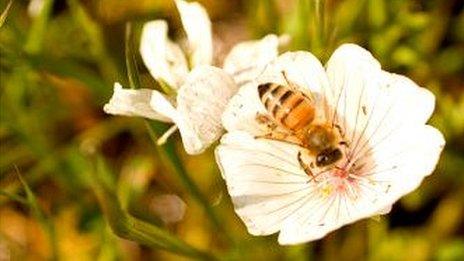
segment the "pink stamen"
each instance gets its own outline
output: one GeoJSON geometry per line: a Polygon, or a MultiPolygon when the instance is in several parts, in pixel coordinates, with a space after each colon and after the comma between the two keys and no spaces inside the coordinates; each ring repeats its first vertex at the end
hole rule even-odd
{"type": "Polygon", "coordinates": [[[346,168],[341,168],[337,166],[335,166],[335,171],[333,172],[334,176],[345,179],[346,178],[349,176],[349,170],[348,172],[346,168]]]}

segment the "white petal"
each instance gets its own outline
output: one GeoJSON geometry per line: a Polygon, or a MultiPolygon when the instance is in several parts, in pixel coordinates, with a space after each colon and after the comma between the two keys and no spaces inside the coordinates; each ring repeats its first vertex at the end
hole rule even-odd
{"type": "Polygon", "coordinates": [[[379,215],[384,215],[390,213],[392,209],[392,205],[389,205],[381,209],[376,213],[379,215]]]}
{"type": "Polygon", "coordinates": [[[278,52],[279,38],[275,35],[270,34],[259,40],[242,42],[234,46],[225,59],[223,67],[225,71],[232,75],[238,86],[240,86],[253,81],[257,76],[263,72],[264,67],[278,56],[278,52]]]}
{"type": "Polygon", "coordinates": [[[212,43],[211,21],[208,16],[207,12],[203,6],[196,2],[189,3],[183,0],[176,0],[175,2],[179,11],[184,29],[187,35],[191,57],[190,61],[193,67],[200,65],[208,65],[212,63],[213,50],[212,43]]]}
{"type": "Polygon", "coordinates": [[[276,141],[261,139],[256,139],[244,132],[232,132],[223,136],[221,143],[216,150],[216,157],[223,176],[227,184],[228,191],[232,198],[236,212],[241,218],[247,227],[249,232],[254,235],[266,235],[274,233],[280,230],[283,221],[306,202],[311,195],[312,186],[308,177],[299,165],[297,158],[298,150],[296,146],[276,141]]]}
{"type": "Polygon", "coordinates": [[[159,92],[155,91],[156,92],[153,92],[149,101],[151,108],[156,112],[169,118],[173,121],[178,117],[178,113],[176,109],[173,105],[171,100],[167,97],[159,92]]]}
{"type": "Polygon", "coordinates": [[[129,116],[137,116],[160,121],[167,122],[171,122],[171,119],[168,115],[154,111],[150,105],[150,101],[153,95],[161,95],[157,90],[143,89],[134,90],[130,89],[123,89],[119,83],[114,83],[114,92],[109,102],[105,105],[103,109],[106,113],[111,114],[129,116]]]}
{"type": "Polygon", "coordinates": [[[326,94],[330,107],[329,120],[341,126],[346,134],[345,139],[353,144],[351,149],[357,149],[360,138],[368,140],[373,144],[404,125],[424,124],[430,116],[434,108],[434,96],[428,90],[421,88],[406,77],[388,73],[382,70],[377,60],[367,51],[358,46],[351,44],[345,44],[337,49],[328,62],[327,71],[331,87],[326,94]]]}
{"type": "Polygon", "coordinates": [[[348,196],[335,193],[322,204],[324,211],[316,211],[315,206],[302,208],[290,218],[286,220],[279,236],[279,244],[295,244],[315,240],[340,227],[358,220],[385,212],[388,208],[401,197],[417,188],[425,177],[432,172],[436,165],[444,144],[443,136],[439,131],[429,126],[419,126],[403,132],[394,139],[389,141],[385,148],[380,148],[374,152],[373,163],[367,165],[356,181],[357,186],[351,190],[348,196]]]}
{"type": "Polygon", "coordinates": [[[393,189],[388,193],[399,197],[417,188],[423,178],[433,172],[445,143],[443,136],[437,129],[427,125],[413,127],[400,129],[393,135],[381,143],[374,147],[369,151],[365,151],[366,162],[368,157],[372,157],[373,165],[367,165],[364,174],[368,174],[373,180],[383,180],[390,179],[392,183],[396,183],[398,190],[393,189]]]}
{"type": "Polygon", "coordinates": [[[144,24],[141,37],[140,46],[141,55],[146,66],[155,79],[164,81],[172,87],[176,89],[183,83],[188,72],[188,66],[187,61],[182,51],[178,45],[169,40],[168,35],[168,27],[166,22],[162,20],[156,20],[144,24]]]}
{"type": "Polygon", "coordinates": [[[207,65],[197,67],[190,73],[185,84],[179,90],[177,98],[177,105],[178,117],[174,120],[179,128],[186,151],[190,154],[197,154],[202,152],[222,135],[223,131],[221,120],[221,116],[229,100],[237,92],[237,87],[231,77],[221,69],[207,65]]]}
{"type": "Polygon", "coordinates": [[[258,83],[274,82],[288,85],[288,83],[283,76],[284,71],[289,82],[301,91],[309,95],[317,96],[323,93],[324,89],[328,88],[329,84],[326,73],[321,63],[314,55],[309,52],[303,51],[299,51],[295,52],[287,52],[281,55],[272,63],[268,66],[266,68],[262,75],[257,79],[258,83]]]}
{"type": "Polygon", "coordinates": [[[324,70],[321,64],[313,55],[308,52],[299,52],[290,52],[283,54],[276,59],[272,64],[268,65],[264,72],[260,75],[254,84],[245,85],[230,102],[223,116],[223,124],[228,131],[232,131],[237,130],[246,131],[254,135],[262,135],[268,132],[267,128],[256,119],[258,114],[266,114],[266,110],[260,100],[257,89],[258,85],[261,83],[273,82],[283,84],[287,84],[281,71],[285,71],[287,77],[291,84],[296,84],[296,88],[309,95],[320,97],[322,90],[328,88],[328,81],[324,70]]]}

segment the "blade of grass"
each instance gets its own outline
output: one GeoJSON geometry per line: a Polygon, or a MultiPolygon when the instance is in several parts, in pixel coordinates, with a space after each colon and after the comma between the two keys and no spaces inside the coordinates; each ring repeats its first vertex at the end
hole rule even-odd
{"type": "MultiPolygon", "coordinates": [[[[27,204],[28,203],[27,199],[17,195],[7,192],[3,190],[0,190],[0,195],[1,195],[11,200],[16,201],[23,204],[27,204]]],[[[1,202],[0,204],[1,206],[1,202]]]]}
{"type": "Polygon", "coordinates": [[[1,28],[6,20],[7,17],[11,8],[13,1],[14,0],[10,0],[5,8],[5,10],[1,13],[0,18],[0,28],[1,28]]]}
{"type": "MultiPolygon", "coordinates": [[[[145,124],[152,140],[161,158],[163,163],[167,163],[167,167],[175,173],[192,197],[203,209],[210,220],[217,230],[221,232],[230,242],[231,240],[219,219],[214,212],[207,199],[203,195],[198,187],[189,176],[186,169],[185,169],[172,141],[168,141],[164,146],[157,145],[157,140],[165,131],[163,127],[159,124],[150,122],[145,119],[145,124]]],[[[126,28],[126,64],[130,87],[133,89],[140,89],[140,82],[138,76],[136,64],[135,54],[132,50],[133,36],[132,24],[128,24],[126,28]]]]}
{"type": "Polygon", "coordinates": [[[49,240],[51,246],[52,260],[59,260],[58,251],[58,247],[57,243],[55,230],[54,225],[51,220],[47,217],[45,215],[38,204],[37,200],[34,194],[28,185],[25,181],[20,173],[18,168],[16,166],[16,172],[21,183],[25,191],[26,195],[27,204],[30,208],[34,217],[39,221],[48,236],[49,240]]]}
{"type": "Polygon", "coordinates": [[[217,258],[210,254],[197,249],[191,246],[178,238],[174,235],[167,231],[158,227],[133,217],[123,210],[116,193],[115,183],[109,169],[104,160],[101,156],[96,156],[94,176],[89,178],[92,187],[102,207],[110,226],[116,235],[127,239],[132,240],[144,245],[163,249],[177,254],[186,256],[201,260],[216,260],[217,258]]]}

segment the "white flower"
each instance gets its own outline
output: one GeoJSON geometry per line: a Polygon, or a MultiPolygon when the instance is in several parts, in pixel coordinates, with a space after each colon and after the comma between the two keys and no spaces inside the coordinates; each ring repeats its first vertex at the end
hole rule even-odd
{"type": "Polygon", "coordinates": [[[168,27],[166,22],[162,20],[151,21],[145,24],[142,31],[140,50],[144,62],[152,76],[163,85],[167,85],[174,90],[174,95],[168,96],[158,91],[150,89],[131,90],[122,88],[119,83],[115,83],[113,95],[108,104],[104,105],[104,111],[111,114],[130,116],[139,116],[165,122],[172,122],[176,124],[160,138],[159,143],[163,143],[178,127],[186,152],[190,154],[197,154],[202,152],[222,135],[223,131],[220,118],[229,99],[236,92],[238,88],[231,77],[221,69],[211,66],[213,52],[212,48],[211,23],[205,10],[199,3],[191,3],[181,0],[175,0],[188,39],[186,53],[184,53],[179,45],[171,41],[168,37],[168,27]]]}
{"type": "Polygon", "coordinates": [[[175,124],[157,141],[161,145],[175,131],[179,129],[186,152],[190,154],[198,154],[202,152],[219,138],[223,132],[220,118],[228,101],[240,86],[244,85],[262,73],[264,67],[278,55],[278,46],[285,43],[288,38],[269,35],[260,40],[243,42],[234,46],[224,61],[223,70],[212,66],[213,54],[211,22],[206,11],[199,3],[176,0],[175,2],[180,14],[182,23],[187,36],[187,44],[185,53],[179,45],[168,38],[168,26],[165,20],[157,20],[146,23],[143,28],[141,39],[140,52],[144,62],[150,73],[161,85],[167,85],[176,94],[168,96],[158,91],[149,89],[133,90],[123,89],[119,83],[115,83],[113,96],[104,109],[105,113],[129,116],[139,116],[151,119],[175,124]]]}
{"type": "Polygon", "coordinates": [[[434,109],[434,97],[431,92],[418,86],[408,78],[383,71],[380,65],[369,52],[354,44],[345,44],[338,48],[331,57],[325,69],[313,55],[307,52],[288,52],[278,57],[253,84],[246,85],[232,98],[223,116],[223,123],[227,131],[216,150],[216,158],[237,212],[252,235],[269,235],[280,231],[278,240],[280,244],[296,244],[322,238],[328,233],[342,226],[370,216],[387,213],[399,198],[417,188],[423,179],[434,170],[445,143],[443,136],[438,130],[426,124],[434,109]],[[257,119],[257,114],[268,115],[258,95],[257,86],[264,83],[286,84],[285,76],[296,88],[316,101],[316,118],[332,126],[338,126],[347,145],[340,145],[343,156],[339,161],[325,169],[310,164],[315,159],[307,156],[302,159],[314,172],[314,176],[307,175],[299,161],[298,153],[305,150],[291,143],[264,138],[270,128],[257,119]]]}

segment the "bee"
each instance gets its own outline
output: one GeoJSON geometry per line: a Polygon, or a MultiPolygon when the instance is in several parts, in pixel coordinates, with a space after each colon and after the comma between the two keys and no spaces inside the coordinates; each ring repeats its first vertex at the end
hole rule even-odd
{"type": "MultiPolygon", "coordinates": [[[[295,87],[295,85],[289,82],[284,72],[282,72],[287,84],[285,85],[270,82],[259,85],[258,90],[259,97],[270,116],[259,115],[259,121],[268,123],[272,130],[265,138],[273,139],[297,144],[307,150],[315,159],[315,165],[320,168],[331,166],[342,158],[342,153],[339,147],[345,142],[340,141],[340,136],[336,128],[330,124],[322,123],[316,119],[317,108],[314,97],[309,97],[295,87]],[[276,129],[284,130],[283,132],[276,129]]],[[[303,161],[301,152],[299,152],[298,159],[300,164],[308,175],[312,175],[310,168],[303,161]]]]}

